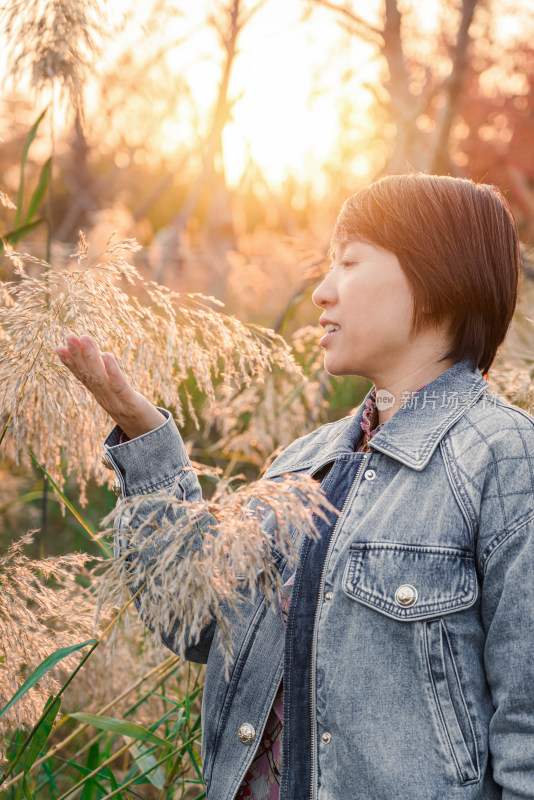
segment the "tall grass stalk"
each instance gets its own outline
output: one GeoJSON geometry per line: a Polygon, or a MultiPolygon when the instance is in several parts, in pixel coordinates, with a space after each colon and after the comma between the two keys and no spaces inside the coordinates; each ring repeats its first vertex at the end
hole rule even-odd
{"type": "MultiPolygon", "coordinates": [[[[179,661],[175,655],[171,655],[161,663],[152,668],[111,701],[98,709],[97,714],[103,715],[147,680],[160,672],[166,673],[174,668],[179,661]]],[[[30,771],[34,771],[46,761],[50,759],[63,749],[89,727],[89,723],[81,723],[68,736],[51,746],[47,752],[32,764],[30,771]]],[[[78,758],[103,734],[99,734],[89,741],[80,749],[73,754],[73,758],[78,758]]],[[[22,780],[22,772],[5,783],[4,790],[22,780]]],[[[68,719],[68,715],[64,715],[53,727],[52,734],[68,719]]]]}
{"type": "MultiPolygon", "coordinates": [[[[145,584],[142,585],[136,593],[131,597],[105,629],[96,642],[82,658],[79,663],[54,697],[54,702],[60,697],[79,671],[102,641],[107,634],[116,624],[124,612],[131,604],[139,592],[144,588],[145,584]]],[[[47,714],[47,708],[41,715],[24,741],[21,747],[14,758],[8,766],[6,771],[0,777],[0,786],[4,783],[7,778],[21,758],[24,752],[30,743],[35,733],[47,714]]]]}
{"type": "MultiPolygon", "coordinates": [[[[145,690],[144,694],[131,706],[123,713],[123,717],[126,717],[134,712],[138,706],[147,700],[153,693],[156,688],[176,672],[177,667],[181,666],[180,660],[173,655],[162,663],[153,668],[142,680],[145,680],[153,676],[157,676],[158,678],[153,688],[145,690]],[[158,672],[164,673],[158,676],[158,672]]],[[[79,759],[94,743],[106,735],[106,731],[102,730],[97,734],[91,738],[79,749],[72,754],[71,760],[79,759]]],[[[102,716],[111,708],[115,705],[134,688],[139,685],[139,681],[129,689],[127,693],[123,693],[97,711],[96,716],[102,716]]],[[[63,747],[70,742],[78,735],[89,727],[90,723],[83,723],[75,729],[76,730],[58,745],[58,749],[63,747]]],[[[52,776],[56,777],[69,765],[64,763],[52,772],[52,776]]],[[[57,751],[52,747],[46,757],[54,754],[57,751]]],[[[60,724],[70,717],[67,713],[58,724],[60,724]]]]}
{"type": "MultiPolygon", "coordinates": [[[[37,460],[31,449],[27,448],[30,456],[32,460],[35,464],[44,474],[70,511],[83,528],[89,535],[104,551],[108,557],[113,556],[111,552],[100,540],[100,539],[85,521],[80,514],[59,487],[43,465],[37,460]]],[[[17,436],[16,432],[9,425],[9,428],[14,435],[17,436]]]]}
{"type": "MultiPolygon", "coordinates": [[[[112,763],[121,755],[129,750],[131,743],[127,743],[97,767],[94,771],[87,775],[70,789],[59,797],[58,800],[65,800],[81,788],[92,778],[98,775],[102,768],[112,763]]],[[[171,757],[184,750],[187,745],[197,740],[200,734],[196,734],[173,750],[163,758],[142,774],[147,774],[160,764],[165,762],[171,757]]],[[[128,786],[139,780],[140,775],[136,775],[133,779],[122,785],[118,788],[101,800],[115,796],[128,786]]]]}

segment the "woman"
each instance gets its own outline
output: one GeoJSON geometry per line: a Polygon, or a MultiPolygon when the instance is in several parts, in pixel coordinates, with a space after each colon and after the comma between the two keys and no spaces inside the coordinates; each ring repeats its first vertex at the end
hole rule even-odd
{"type": "MultiPolygon", "coordinates": [[[[534,417],[488,392],[485,377],[513,317],[521,274],[517,230],[507,203],[496,188],[458,178],[413,174],[386,177],[349,198],[340,210],[331,244],[332,267],[312,296],[323,312],[325,367],[331,375],[350,374],[368,377],[374,384],[355,414],[321,427],[292,443],[270,466],[263,478],[279,481],[286,472],[309,472],[342,514],[318,523],[319,539],[299,535],[297,569],[272,548],[285,586],[278,614],[269,613],[261,597],[234,622],[235,658],[227,684],[214,621],[188,647],[187,658],[207,665],[203,699],[202,769],[209,800],[259,799],[382,800],[408,796],[412,800],[534,800],[534,417]]],[[[99,354],[90,337],[69,335],[57,353],[117,423],[104,441],[105,463],[115,470],[123,498],[170,485],[176,476],[182,498],[201,499],[201,490],[172,416],[131,390],[110,354],[99,354]]],[[[161,638],[170,647],[172,631],[161,638]]]]}

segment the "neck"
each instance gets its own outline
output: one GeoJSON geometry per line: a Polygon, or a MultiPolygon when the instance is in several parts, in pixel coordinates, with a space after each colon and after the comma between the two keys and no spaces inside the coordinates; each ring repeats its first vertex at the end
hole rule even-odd
{"type": "Polygon", "coordinates": [[[389,420],[409,399],[412,394],[432,381],[452,366],[454,362],[450,360],[439,362],[429,360],[407,370],[400,369],[394,370],[388,375],[376,375],[373,381],[377,395],[377,419],[376,424],[381,424],[389,420]]]}

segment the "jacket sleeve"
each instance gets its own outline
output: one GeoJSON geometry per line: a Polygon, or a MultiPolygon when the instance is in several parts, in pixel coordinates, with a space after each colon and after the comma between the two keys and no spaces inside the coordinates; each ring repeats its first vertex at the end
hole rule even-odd
{"type": "Polygon", "coordinates": [[[482,615],[486,636],[484,657],[487,677],[495,710],[489,724],[489,741],[494,779],[503,789],[502,800],[534,800],[534,514],[529,510],[523,520],[481,543],[479,554],[483,569],[482,592],[482,615]]]}
{"type": "MultiPolygon", "coordinates": [[[[193,469],[174,419],[168,410],[157,407],[167,419],[160,426],[136,438],[126,440],[117,424],[106,437],[103,444],[104,453],[109,459],[116,473],[120,486],[122,498],[151,493],[163,488],[171,490],[177,478],[175,491],[182,500],[193,501],[202,500],[201,487],[193,469]]],[[[206,664],[216,627],[216,621],[212,616],[212,621],[201,631],[196,641],[188,641],[185,653],[187,660],[206,664]]],[[[128,534],[123,530],[126,526],[123,514],[117,512],[114,522],[114,556],[123,555],[129,548],[128,534]]],[[[165,509],[154,509],[154,505],[148,501],[141,504],[134,517],[128,521],[128,528],[137,528],[147,516],[156,512],[156,520],[160,522],[165,509]]],[[[144,548],[139,556],[144,567],[156,556],[152,548],[144,548]]],[[[203,535],[198,532],[190,540],[189,545],[193,551],[202,548],[203,535]]],[[[160,632],[164,644],[172,650],[173,631],[160,632]]],[[[154,630],[141,613],[140,595],[133,600],[138,612],[149,629],[154,630]]],[[[205,526],[216,524],[215,518],[206,511],[205,526]]],[[[127,569],[133,570],[132,552],[126,556],[127,569]]],[[[140,580],[135,586],[129,585],[132,596],[142,584],[140,580]]]]}

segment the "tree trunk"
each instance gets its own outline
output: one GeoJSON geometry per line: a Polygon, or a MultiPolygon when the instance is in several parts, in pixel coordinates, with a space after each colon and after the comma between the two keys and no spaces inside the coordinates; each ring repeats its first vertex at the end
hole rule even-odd
{"type": "Polygon", "coordinates": [[[433,173],[448,173],[451,169],[451,163],[449,155],[449,143],[451,130],[455,117],[459,111],[464,79],[468,63],[467,51],[470,42],[469,31],[478,0],[462,0],[462,16],[456,43],[451,74],[446,80],[447,100],[439,129],[431,168],[433,173]]]}

